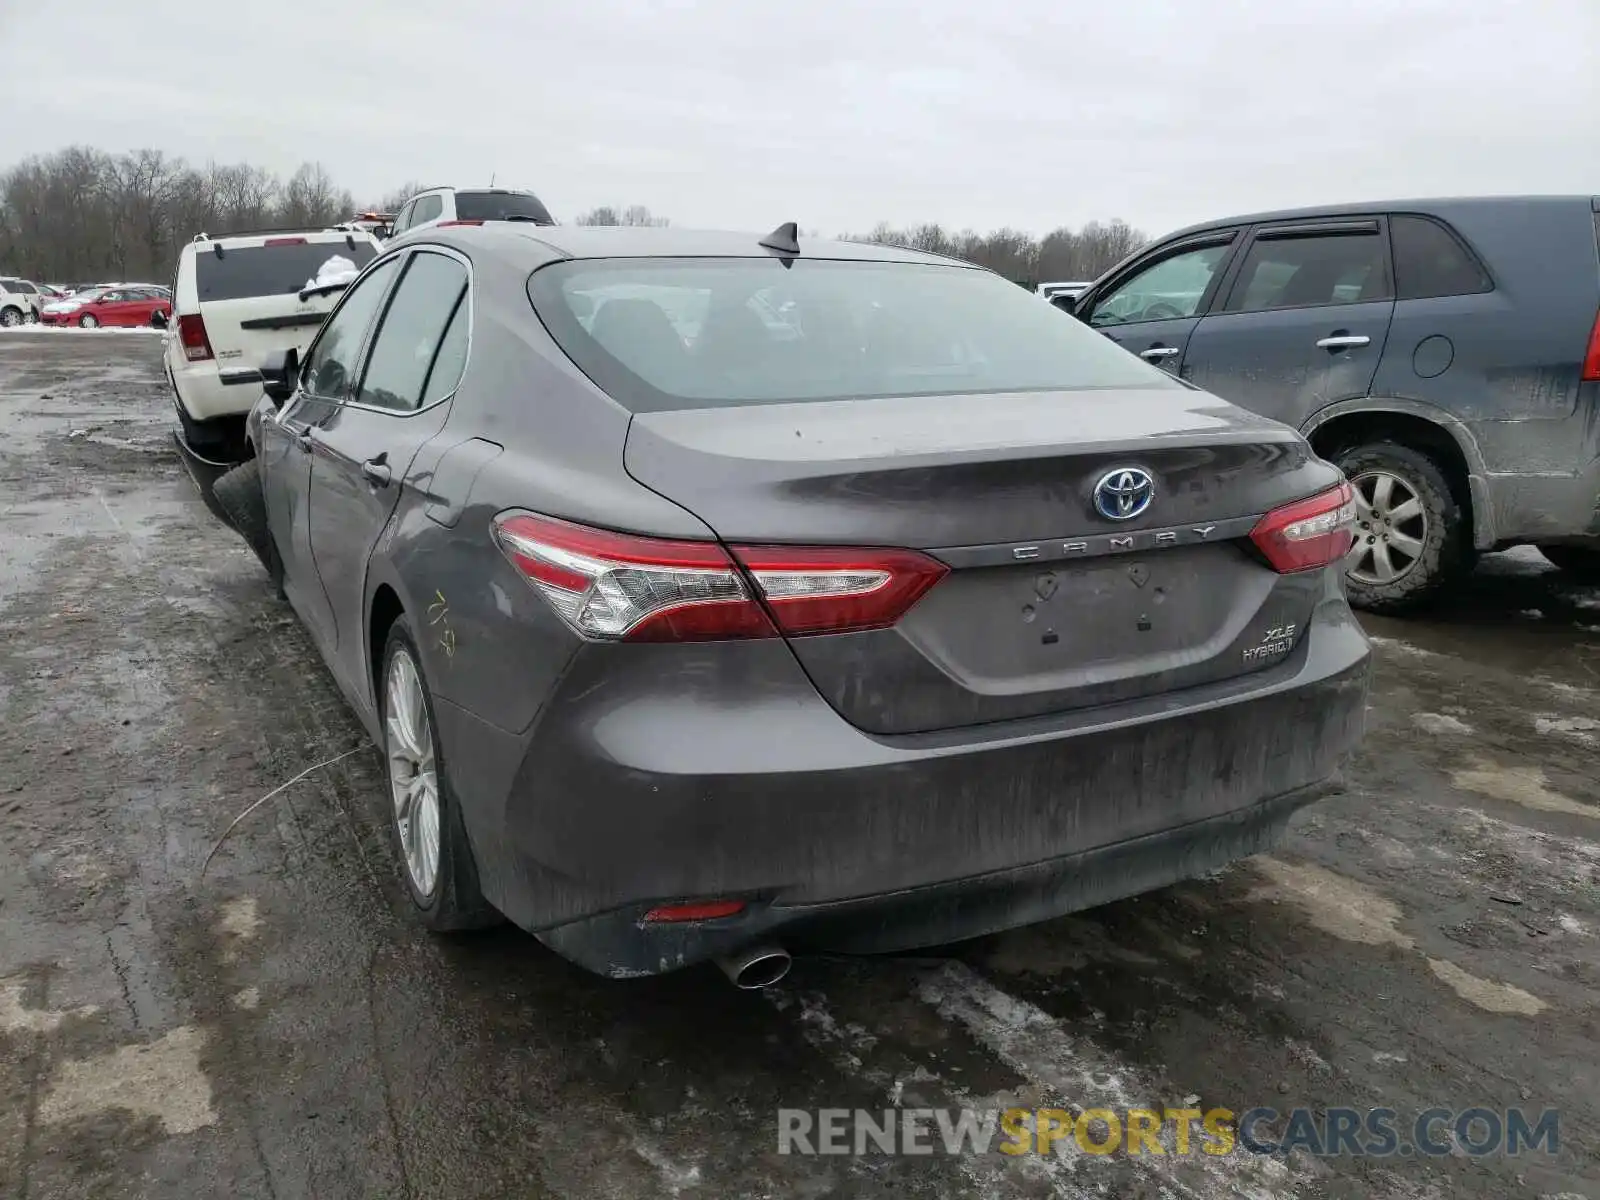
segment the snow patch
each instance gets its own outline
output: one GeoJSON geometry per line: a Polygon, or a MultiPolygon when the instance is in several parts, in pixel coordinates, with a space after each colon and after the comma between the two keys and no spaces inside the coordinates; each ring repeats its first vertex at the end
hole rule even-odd
{"type": "Polygon", "coordinates": [[[1480,761],[1468,769],[1451,772],[1452,783],[1456,788],[1518,804],[1537,811],[1562,813],[1600,819],[1600,809],[1573,800],[1551,789],[1542,768],[1538,766],[1503,766],[1480,761]]]}
{"type": "Polygon", "coordinates": [[[306,282],[305,288],[309,289],[333,285],[353,281],[359,273],[359,269],[353,261],[341,255],[333,255],[319,267],[317,274],[306,282]]]}
{"type": "Polygon", "coordinates": [[[1423,731],[1437,735],[1450,734],[1469,735],[1474,732],[1470,725],[1456,717],[1438,713],[1426,712],[1413,713],[1411,719],[1413,724],[1423,731]]]}
{"type": "Polygon", "coordinates": [[[52,1080],[39,1108],[40,1122],[57,1124],[99,1115],[109,1110],[126,1110],[138,1118],[155,1117],[169,1135],[186,1134],[216,1123],[210,1084],[199,1064],[205,1038],[199,1029],[185,1025],[152,1043],[123,1047],[101,1058],[64,1062],[52,1080]]]}
{"type": "Polygon", "coordinates": [[[70,1017],[91,1016],[99,1010],[96,1006],[88,1005],[69,1010],[31,1009],[23,1005],[24,985],[16,982],[0,983],[0,1033],[51,1033],[70,1017]]]}

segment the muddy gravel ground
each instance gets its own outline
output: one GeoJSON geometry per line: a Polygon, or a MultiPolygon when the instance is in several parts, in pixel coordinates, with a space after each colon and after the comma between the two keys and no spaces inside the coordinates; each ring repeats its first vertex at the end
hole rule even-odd
{"type": "Polygon", "coordinates": [[[241,544],[206,513],[167,441],[171,414],[155,335],[0,333],[0,1197],[59,1197],[1475,1197],[1600,1196],[1600,592],[1569,587],[1532,551],[1490,557],[1449,609],[1417,622],[1371,621],[1378,658],[1369,736],[1345,796],[1300,814],[1283,849],[1208,878],[1049,924],[913,957],[802,960],[778,989],[742,994],[710,967],[647,981],[609,982],[581,973],[511,928],[447,941],[410,922],[383,824],[379,757],[369,747],[292,787],[242,825],[200,877],[204,856],[237,812],[308,766],[364,743],[306,637],[241,544]],[[778,1109],[1140,1106],[1394,1109],[1401,1119],[1430,1108],[1559,1109],[1559,1149],[1504,1156],[1165,1155],[989,1155],[779,1154],[778,1109]]]}

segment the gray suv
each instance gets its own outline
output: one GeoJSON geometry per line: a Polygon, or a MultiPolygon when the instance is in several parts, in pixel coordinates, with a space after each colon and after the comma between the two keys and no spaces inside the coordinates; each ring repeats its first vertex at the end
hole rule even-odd
{"type": "Polygon", "coordinates": [[[1320,455],[1340,466],[1358,491],[1359,539],[1346,568],[1351,600],[1370,611],[1398,611],[1419,605],[1472,565],[1478,553],[1530,542],[1579,582],[1600,579],[1600,200],[1585,196],[1458,199],[1362,204],[1261,214],[1211,222],[1177,232],[1119,264],[1078,298],[1074,314],[1131,351],[1232,402],[1300,428],[1320,455]]]}

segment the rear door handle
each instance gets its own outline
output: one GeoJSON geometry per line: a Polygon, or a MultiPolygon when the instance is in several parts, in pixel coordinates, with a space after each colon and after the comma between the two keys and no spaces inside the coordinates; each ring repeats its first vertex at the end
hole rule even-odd
{"type": "Polygon", "coordinates": [[[1369,346],[1371,340],[1369,336],[1359,335],[1336,335],[1320,339],[1315,343],[1318,348],[1329,349],[1339,349],[1369,346]]]}
{"type": "Polygon", "coordinates": [[[387,486],[391,482],[392,474],[390,469],[384,460],[384,455],[377,458],[367,460],[361,464],[361,473],[369,482],[379,487],[387,486]]]}
{"type": "Polygon", "coordinates": [[[1152,347],[1140,353],[1140,357],[1147,360],[1160,360],[1169,358],[1179,354],[1181,349],[1174,347],[1152,347]]]}

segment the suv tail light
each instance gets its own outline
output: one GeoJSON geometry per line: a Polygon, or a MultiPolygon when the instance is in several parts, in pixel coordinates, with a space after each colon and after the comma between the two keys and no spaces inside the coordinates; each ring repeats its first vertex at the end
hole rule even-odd
{"type": "Polygon", "coordinates": [[[1596,320],[1592,329],[1583,365],[1581,379],[1585,382],[1600,382],[1600,314],[1597,314],[1596,320]]]}
{"type": "Polygon", "coordinates": [[[213,359],[213,353],[203,319],[199,314],[180,315],[177,321],[178,336],[187,360],[192,361],[201,361],[213,359]]]}
{"type": "Polygon", "coordinates": [[[717,543],[667,540],[616,533],[540,516],[517,514],[498,517],[493,528],[499,548],[576,632],[598,640],[695,641],[861,631],[891,626],[948,571],[947,566],[915,551],[871,548],[733,546],[730,553],[717,543]]]}
{"type": "Polygon", "coordinates": [[[1326,566],[1341,559],[1351,551],[1355,540],[1356,505],[1354,490],[1348,482],[1341,482],[1337,487],[1313,497],[1276,508],[1262,517],[1250,533],[1251,540],[1279,573],[1292,573],[1326,566]]]}

